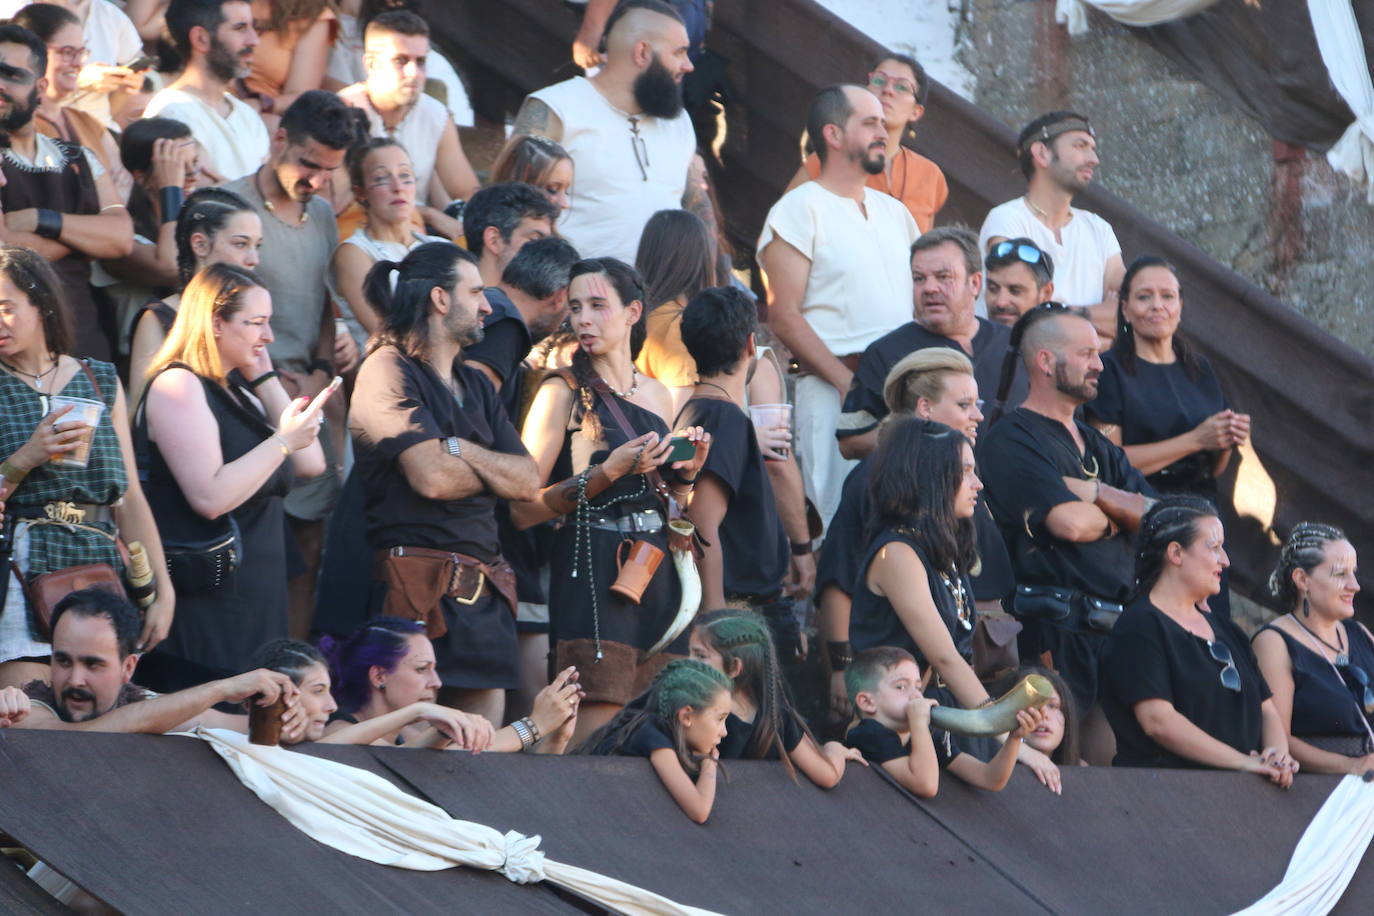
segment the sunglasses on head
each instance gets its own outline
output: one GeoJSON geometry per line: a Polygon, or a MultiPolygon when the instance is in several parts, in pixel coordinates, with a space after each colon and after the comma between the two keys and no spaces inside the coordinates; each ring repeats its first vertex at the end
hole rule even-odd
{"type": "Polygon", "coordinates": [[[995,258],[1004,258],[1009,254],[1014,253],[1017,259],[1029,265],[1035,265],[1044,263],[1046,256],[1043,251],[1032,245],[1004,240],[993,246],[991,253],[995,258]]]}
{"type": "Polygon", "coordinates": [[[1208,640],[1207,644],[1209,652],[1213,660],[1224,665],[1220,673],[1220,680],[1224,688],[1237,692],[1241,691],[1241,679],[1229,647],[1222,642],[1208,640]]]}
{"type": "Polygon", "coordinates": [[[1353,690],[1358,686],[1363,692],[1362,705],[1366,714],[1374,714],[1374,691],[1371,687],[1370,678],[1367,672],[1361,667],[1351,664],[1347,658],[1343,664],[1338,662],[1337,667],[1348,686],[1353,690]]]}

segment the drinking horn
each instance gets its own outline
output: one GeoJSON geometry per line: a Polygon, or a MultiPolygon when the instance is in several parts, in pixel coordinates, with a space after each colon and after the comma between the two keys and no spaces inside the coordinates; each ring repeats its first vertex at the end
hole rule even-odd
{"type": "Polygon", "coordinates": [[[660,652],[674,641],[694,620],[700,608],[702,593],[701,583],[692,547],[692,538],[696,529],[691,522],[683,518],[675,518],[668,521],[669,531],[668,541],[672,559],[681,587],[681,600],[677,614],[661,638],[645,654],[646,658],[660,652]]]}
{"type": "Polygon", "coordinates": [[[1024,678],[1004,695],[991,704],[975,709],[963,709],[952,707],[938,706],[931,709],[931,725],[954,734],[973,737],[988,737],[1008,733],[1017,727],[1016,714],[1023,709],[1042,706],[1052,698],[1054,689],[1050,681],[1042,675],[1031,674],[1024,678]]]}

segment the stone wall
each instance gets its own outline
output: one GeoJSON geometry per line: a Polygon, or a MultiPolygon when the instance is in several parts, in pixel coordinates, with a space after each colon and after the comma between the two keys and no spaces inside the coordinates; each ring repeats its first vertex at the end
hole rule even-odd
{"type": "MultiPolygon", "coordinates": [[[[1374,209],[1344,176],[1334,173],[1322,155],[1276,143],[1252,120],[1105,15],[1092,11],[1090,32],[1072,39],[1053,19],[1054,0],[964,0],[958,58],[975,79],[974,102],[1015,129],[1042,111],[1068,107],[1090,115],[1098,129],[1102,166],[1096,180],[1239,273],[1268,290],[1365,355],[1374,355],[1374,300],[1365,268],[1374,258],[1374,209]]],[[[957,5],[961,0],[931,0],[932,5],[957,5]]]]}

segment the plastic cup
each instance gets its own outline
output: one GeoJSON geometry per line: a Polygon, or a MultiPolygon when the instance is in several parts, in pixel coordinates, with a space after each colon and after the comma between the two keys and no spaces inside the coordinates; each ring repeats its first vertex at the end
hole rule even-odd
{"type": "MultiPolygon", "coordinates": [[[[775,428],[785,426],[791,431],[792,405],[785,403],[779,404],[759,404],[750,406],[750,413],[753,424],[757,432],[761,434],[771,434],[775,428]]],[[[781,453],[785,458],[789,449],[783,448],[781,453]]]]}
{"type": "Polygon", "coordinates": [[[53,456],[49,462],[60,467],[77,468],[87,467],[94,434],[106,407],[102,402],[85,398],[64,396],[54,396],[49,399],[52,411],[70,405],[72,409],[57,419],[56,424],[63,429],[73,422],[80,422],[86,424],[86,429],[73,450],[53,456]]]}

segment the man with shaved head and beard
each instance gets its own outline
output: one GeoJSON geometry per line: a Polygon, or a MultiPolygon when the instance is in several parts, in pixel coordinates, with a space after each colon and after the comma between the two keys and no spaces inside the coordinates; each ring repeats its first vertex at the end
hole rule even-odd
{"type": "Polygon", "coordinates": [[[1010,553],[1017,586],[1012,613],[1024,623],[1020,654],[1029,662],[1048,651],[1052,666],[1066,679],[1084,719],[1084,757],[1094,764],[1109,764],[1115,743],[1099,708],[1099,663],[1110,629],[1132,589],[1134,572],[1133,535],[1155,495],[1139,471],[1132,467],[1123,450],[1074,415],[1077,408],[1096,397],[1102,367],[1099,338],[1090,320],[1051,302],[1028,311],[1014,326],[1011,338],[1029,377],[1029,393],[1020,406],[996,418],[979,445],[979,466],[985,495],[1010,553]]]}
{"type": "Polygon", "coordinates": [[[818,178],[787,192],[770,211],[756,247],[770,291],[769,325],[800,364],[803,374],[796,386],[794,424],[797,454],[803,467],[805,491],[827,525],[838,506],[843,481],[855,462],[842,458],[835,436],[844,398],[864,350],[876,340],[911,320],[913,287],[907,252],[918,235],[917,225],[904,205],[893,197],[865,186],[869,176],[884,171],[887,137],[880,100],[861,86],[843,85],[823,89],[812,102],[806,127],[822,167],[818,178]]]}
{"type": "Polygon", "coordinates": [[[690,119],[683,108],[682,80],[693,68],[688,56],[689,40],[683,22],[673,7],[659,0],[627,0],[618,7],[607,24],[605,66],[591,78],[576,77],[532,93],[522,105],[513,127],[516,134],[545,136],[563,145],[577,165],[574,206],[560,219],[559,230],[584,256],[612,256],[633,264],[645,223],[658,210],[684,208],[697,214],[711,228],[715,222],[707,190],[704,162],[695,154],[696,140],[690,119]]]}

